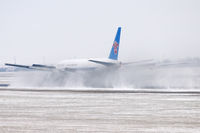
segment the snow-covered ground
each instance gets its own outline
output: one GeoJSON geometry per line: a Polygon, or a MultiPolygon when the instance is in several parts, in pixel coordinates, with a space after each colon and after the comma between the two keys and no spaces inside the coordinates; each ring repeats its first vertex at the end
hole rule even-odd
{"type": "Polygon", "coordinates": [[[194,133],[200,131],[200,94],[181,94],[137,93],[110,93],[78,92],[62,92],[56,91],[52,92],[45,91],[41,92],[19,91],[4,91],[0,91],[0,132],[8,133],[25,132],[179,132],[194,133]]]}
{"type": "Polygon", "coordinates": [[[5,83],[12,84],[8,87],[0,87],[0,132],[6,133],[27,132],[113,132],[177,132],[194,133],[200,131],[200,69],[196,67],[191,68],[187,67],[185,68],[169,68],[147,69],[125,69],[117,73],[113,73],[106,75],[99,75],[71,74],[65,77],[58,78],[58,75],[53,75],[48,73],[32,72],[0,73],[0,84],[5,83]]]}

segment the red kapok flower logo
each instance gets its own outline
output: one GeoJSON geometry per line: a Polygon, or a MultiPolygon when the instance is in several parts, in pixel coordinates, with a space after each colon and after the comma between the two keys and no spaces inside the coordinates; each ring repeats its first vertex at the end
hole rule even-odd
{"type": "Polygon", "coordinates": [[[113,43],[114,50],[114,54],[117,54],[119,45],[116,41],[113,43]]]}

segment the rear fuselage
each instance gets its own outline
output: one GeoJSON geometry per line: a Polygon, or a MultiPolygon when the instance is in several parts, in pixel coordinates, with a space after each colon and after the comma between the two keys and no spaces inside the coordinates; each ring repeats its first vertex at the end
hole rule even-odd
{"type": "MultiPolygon", "coordinates": [[[[104,65],[89,61],[91,59],[69,59],[71,60],[66,60],[62,61],[56,65],[56,68],[60,69],[69,70],[89,70],[100,69],[104,69],[110,67],[112,66],[106,66],[104,65]]],[[[116,66],[114,67],[120,66],[120,62],[115,60],[107,59],[93,59],[93,60],[106,62],[107,63],[113,63],[112,67],[113,66],[116,66]]]]}

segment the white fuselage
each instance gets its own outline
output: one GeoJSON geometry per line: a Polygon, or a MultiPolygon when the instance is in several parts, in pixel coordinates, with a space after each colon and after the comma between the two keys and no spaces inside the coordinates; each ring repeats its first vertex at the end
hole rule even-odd
{"type": "MultiPolygon", "coordinates": [[[[97,63],[89,61],[89,59],[69,59],[71,60],[66,60],[62,61],[56,65],[56,68],[60,69],[64,69],[79,70],[88,70],[97,69],[106,68],[107,66],[97,63]]],[[[120,65],[120,62],[118,61],[113,60],[109,59],[95,59],[93,60],[101,61],[109,63],[113,63],[117,65],[120,65]]]]}

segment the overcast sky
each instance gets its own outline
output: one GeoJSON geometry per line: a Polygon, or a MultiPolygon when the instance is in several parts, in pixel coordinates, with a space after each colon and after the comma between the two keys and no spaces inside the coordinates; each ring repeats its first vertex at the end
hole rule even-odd
{"type": "Polygon", "coordinates": [[[200,57],[200,0],[0,0],[0,63],[8,62],[13,63],[15,58],[18,63],[26,64],[33,63],[56,63],[62,60],[74,58],[108,57],[118,25],[122,27],[122,31],[119,58],[121,60],[135,60],[155,58],[157,59],[170,58],[200,57]]]}

